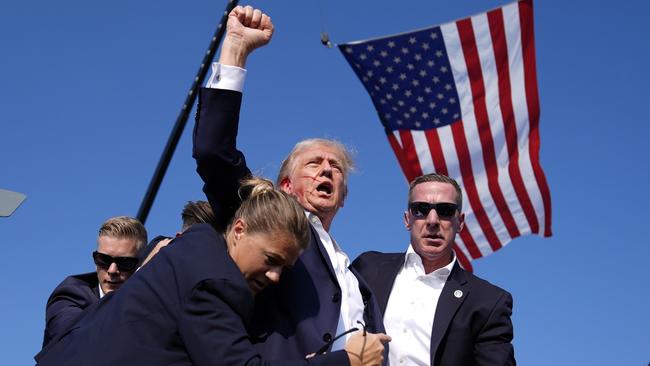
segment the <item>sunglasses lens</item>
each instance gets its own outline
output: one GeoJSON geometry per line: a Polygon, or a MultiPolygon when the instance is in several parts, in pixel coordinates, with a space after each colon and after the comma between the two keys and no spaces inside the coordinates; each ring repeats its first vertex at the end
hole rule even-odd
{"type": "Polygon", "coordinates": [[[433,205],[425,202],[414,202],[412,203],[411,203],[409,208],[410,208],[411,213],[414,217],[419,218],[426,217],[429,213],[430,211],[433,207],[433,205]]]}
{"type": "Polygon", "coordinates": [[[439,217],[451,217],[455,214],[456,210],[456,205],[452,203],[438,203],[436,206],[436,211],[439,217]]]}
{"type": "Polygon", "coordinates": [[[140,261],[136,258],[128,257],[118,257],[120,258],[115,258],[115,262],[117,266],[120,271],[130,271],[134,270],[137,266],[139,262],[140,261]]]}
{"type": "Polygon", "coordinates": [[[135,269],[139,263],[139,259],[134,257],[113,257],[106,254],[95,251],[93,254],[94,263],[98,266],[104,268],[109,268],[112,263],[115,263],[119,271],[131,271],[135,269]]]}
{"type": "Polygon", "coordinates": [[[416,218],[422,218],[427,216],[433,208],[439,217],[446,218],[453,217],[457,209],[457,205],[453,203],[438,203],[434,204],[425,202],[414,202],[409,205],[410,213],[416,218]]]}
{"type": "Polygon", "coordinates": [[[105,254],[97,252],[93,252],[93,256],[94,262],[97,266],[104,267],[108,267],[111,265],[112,261],[112,257],[109,256],[105,254]]]}

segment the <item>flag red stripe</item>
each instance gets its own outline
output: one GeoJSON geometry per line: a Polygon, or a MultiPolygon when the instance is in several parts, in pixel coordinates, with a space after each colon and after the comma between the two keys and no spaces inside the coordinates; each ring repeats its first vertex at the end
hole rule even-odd
{"type": "Polygon", "coordinates": [[[529,152],[534,174],[541,194],[544,208],[544,236],[551,236],[551,210],[550,191],[546,179],[539,161],[539,150],[540,146],[539,129],[539,119],[540,115],[539,104],[539,98],[537,88],[534,31],[532,0],[524,0],[519,3],[519,10],[521,31],[525,86],[530,127],[529,140],[529,152]]]}
{"type": "Polygon", "coordinates": [[[405,160],[407,162],[408,170],[409,174],[407,174],[408,181],[410,182],[417,177],[423,174],[416,151],[416,147],[411,134],[410,131],[399,130],[400,138],[402,142],[403,151],[405,160]]]}
{"type": "Polygon", "coordinates": [[[498,250],[502,246],[496,234],[480,200],[473,175],[471,165],[471,159],[468,148],[463,126],[464,120],[450,125],[454,142],[458,156],[459,167],[461,172],[462,180],[469,202],[476,216],[477,221],[484,233],[493,251],[498,250]]]}
{"type": "MultiPolygon", "coordinates": [[[[443,155],[442,147],[437,129],[432,129],[425,132],[431,154],[432,160],[437,173],[449,176],[446,162],[443,155]]],[[[475,241],[469,232],[467,228],[461,232],[461,237],[466,247],[473,259],[480,258],[482,255],[475,241]]]]}
{"type": "Polygon", "coordinates": [[[517,136],[517,128],[515,120],[512,102],[511,85],[508,53],[503,14],[501,8],[487,13],[492,41],[496,67],[498,78],[498,84],[499,98],[509,159],[508,168],[511,182],[518,200],[532,232],[539,233],[539,223],[535,211],[525,187],[519,166],[519,154],[517,136]]]}
{"type": "Polygon", "coordinates": [[[478,247],[471,233],[469,228],[466,224],[465,227],[459,234],[470,254],[473,259],[477,259],[483,256],[478,247]]]}
{"type": "Polygon", "coordinates": [[[402,149],[393,133],[391,131],[387,131],[387,136],[389,143],[395,154],[398,160],[400,166],[405,175],[406,179],[410,182],[409,175],[410,168],[406,160],[402,149]]]}
{"type": "Polygon", "coordinates": [[[431,129],[424,132],[428,143],[431,156],[434,166],[435,172],[444,175],[448,175],[448,171],[443,152],[442,147],[438,133],[436,129],[431,129]]]}
{"type": "Polygon", "coordinates": [[[471,19],[468,18],[457,22],[458,29],[471,87],[473,98],[474,111],[482,150],[483,161],[487,174],[488,188],[495,203],[497,209],[511,238],[521,236],[499,185],[498,179],[499,173],[497,167],[493,141],[490,126],[485,97],[486,93],[478,51],[472,26],[471,19]]]}

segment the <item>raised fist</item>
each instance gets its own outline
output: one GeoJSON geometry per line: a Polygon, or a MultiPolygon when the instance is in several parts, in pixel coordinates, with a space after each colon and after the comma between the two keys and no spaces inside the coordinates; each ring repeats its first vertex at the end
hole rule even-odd
{"type": "Polygon", "coordinates": [[[230,13],[228,18],[226,35],[222,47],[221,56],[219,62],[223,64],[244,67],[246,59],[251,52],[257,48],[265,45],[270,41],[273,34],[274,28],[270,17],[258,9],[254,9],[250,6],[236,6],[230,13]]]}

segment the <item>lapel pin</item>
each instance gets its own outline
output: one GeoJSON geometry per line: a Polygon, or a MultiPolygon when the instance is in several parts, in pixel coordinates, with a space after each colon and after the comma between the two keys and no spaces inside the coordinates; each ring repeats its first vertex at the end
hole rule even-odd
{"type": "Polygon", "coordinates": [[[456,298],[461,298],[463,296],[463,292],[460,290],[455,290],[453,294],[456,298]]]}

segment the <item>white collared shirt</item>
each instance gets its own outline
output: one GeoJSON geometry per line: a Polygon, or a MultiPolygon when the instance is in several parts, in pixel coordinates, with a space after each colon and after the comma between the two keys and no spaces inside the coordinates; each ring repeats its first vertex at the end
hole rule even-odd
{"type": "Polygon", "coordinates": [[[389,361],[391,366],[410,365],[419,365],[426,366],[430,365],[430,343],[433,324],[437,304],[446,281],[456,261],[455,254],[449,264],[426,275],[421,258],[409,244],[405,257],[404,263],[397,276],[392,288],[384,317],[384,323],[387,333],[392,338],[389,349],[389,361]]]}
{"type": "MultiPolygon", "coordinates": [[[[320,219],[312,213],[305,211],[307,217],[318,234],[321,241],[326,250],[336,275],[337,280],[341,289],[340,312],[336,333],[333,337],[342,333],[354,327],[361,327],[357,324],[357,320],[363,322],[364,305],[359,287],[359,283],[355,275],[348,269],[350,262],[348,256],[340,247],[324,228],[320,219]]],[[[332,347],[332,351],[340,350],[344,349],[346,343],[351,334],[348,334],[335,341],[332,347]]]]}
{"type": "Polygon", "coordinates": [[[104,297],[105,295],[105,294],[102,289],[101,284],[98,285],[99,293],[99,297],[100,299],[104,297]]]}
{"type": "Polygon", "coordinates": [[[246,69],[230,65],[224,65],[214,62],[211,67],[212,72],[211,75],[206,83],[206,88],[220,89],[224,89],[242,92],[246,74],[246,69]]]}

